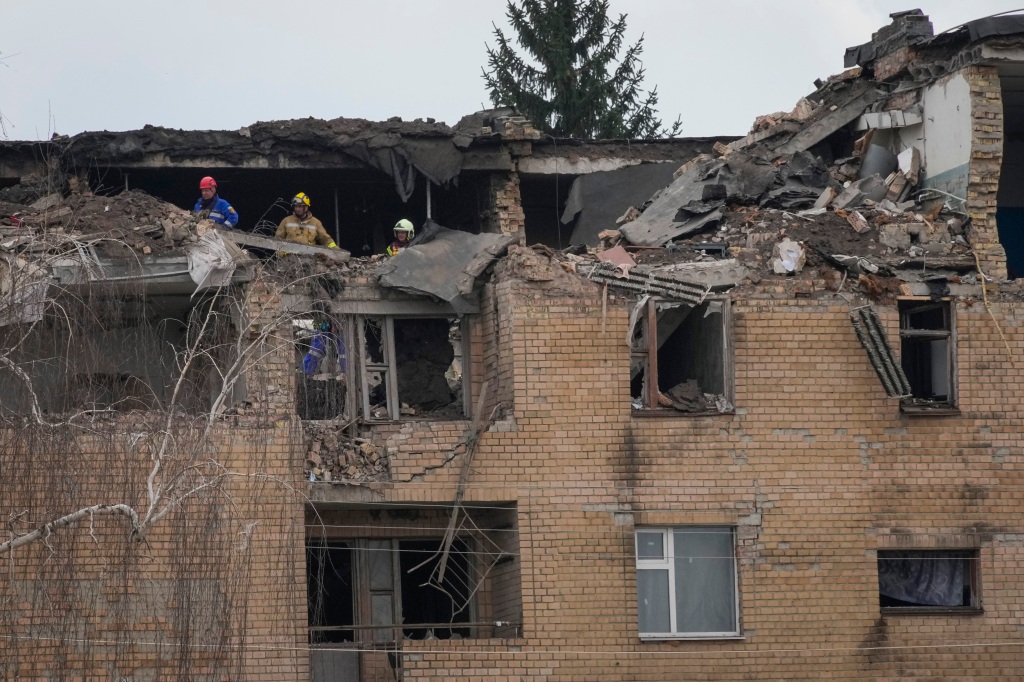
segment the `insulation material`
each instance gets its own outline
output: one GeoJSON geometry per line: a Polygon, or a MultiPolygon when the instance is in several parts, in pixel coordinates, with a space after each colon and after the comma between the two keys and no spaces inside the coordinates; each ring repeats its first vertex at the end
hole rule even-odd
{"type": "Polygon", "coordinates": [[[221,287],[230,284],[233,274],[240,263],[249,260],[248,254],[238,246],[224,239],[214,230],[199,237],[197,243],[187,248],[188,268],[190,276],[197,286],[197,291],[210,287],[221,287]]]}

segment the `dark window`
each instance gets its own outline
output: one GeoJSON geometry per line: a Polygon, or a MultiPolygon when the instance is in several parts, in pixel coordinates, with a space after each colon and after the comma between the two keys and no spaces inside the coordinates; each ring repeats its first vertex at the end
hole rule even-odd
{"type": "Polygon", "coordinates": [[[880,606],[885,609],[913,608],[918,609],[956,609],[980,607],[978,588],[978,564],[979,554],[977,550],[879,550],[877,559],[878,569],[880,606]]]}
{"type": "Polygon", "coordinates": [[[314,544],[307,547],[308,618],[311,643],[334,643],[355,641],[351,627],[354,623],[353,594],[352,549],[346,544],[314,544]]]}
{"type": "Polygon", "coordinates": [[[899,301],[900,318],[901,364],[910,384],[912,396],[909,402],[939,403],[950,405],[955,405],[953,362],[954,357],[952,311],[948,301],[899,301]]]}

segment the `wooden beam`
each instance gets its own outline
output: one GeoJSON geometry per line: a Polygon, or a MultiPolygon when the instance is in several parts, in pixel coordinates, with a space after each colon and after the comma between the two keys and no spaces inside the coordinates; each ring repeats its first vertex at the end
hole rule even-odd
{"type": "Polygon", "coordinates": [[[311,246],[234,230],[219,229],[215,230],[227,240],[239,245],[276,251],[282,253],[291,253],[307,255],[321,255],[337,262],[348,262],[352,255],[346,250],[338,248],[331,249],[317,246],[311,246]]]}

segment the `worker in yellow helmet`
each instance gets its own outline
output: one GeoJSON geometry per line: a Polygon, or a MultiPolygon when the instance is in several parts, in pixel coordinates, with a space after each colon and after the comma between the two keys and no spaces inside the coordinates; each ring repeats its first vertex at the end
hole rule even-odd
{"type": "Polygon", "coordinates": [[[309,196],[300,191],[291,201],[293,213],[282,220],[275,234],[275,238],[306,245],[318,245],[330,248],[338,248],[336,244],[326,231],[321,222],[313,216],[310,210],[311,202],[309,196]]]}
{"type": "Polygon", "coordinates": [[[408,246],[415,234],[414,227],[411,221],[406,219],[402,219],[397,222],[393,228],[395,239],[387,248],[386,252],[388,256],[392,256],[397,255],[400,251],[408,246]]]}

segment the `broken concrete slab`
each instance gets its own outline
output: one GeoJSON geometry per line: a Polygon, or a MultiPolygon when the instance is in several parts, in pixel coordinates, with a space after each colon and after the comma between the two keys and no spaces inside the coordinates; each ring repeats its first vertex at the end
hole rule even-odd
{"type": "Polygon", "coordinates": [[[808,124],[783,144],[773,147],[772,151],[777,155],[794,153],[808,149],[858,118],[868,107],[879,99],[883,93],[868,81],[854,81],[850,89],[850,95],[838,104],[830,111],[808,124]]]}
{"type": "Polygon", "coordinates": [[[851,183],[833,200],[831,205],[834,209],[855,208],[863,205],[866,199],[872,199],[876,201],[883,201],[888,190],[882,178],[876,174],[851,183]]]}
{"type": "Polygon", "coordinates": [[[713,261],[700,261],[684,263],[677,263],[652,269],[656,274],[681,278],[688,282],[707,286],[714,290],[720,290],[737,286],[750,275],[750,270],[736,259],[725,259],[713,261]]]}
{"type": "Polygon", "coordinates": [[[400,290],[417,295],[431,296],[450,303],[456,312],[470,312],[476,308],[467,297],[474,289],[477,277],[497,258],[504,254],[510,245],[518,241],[518,236],[485,233],[475,234],[449,229],[428,220],[424,229],[411,245],[383,263],[377,271],[379,283],[383,286],[400,290]]]}

